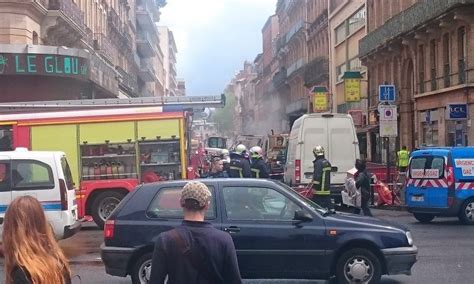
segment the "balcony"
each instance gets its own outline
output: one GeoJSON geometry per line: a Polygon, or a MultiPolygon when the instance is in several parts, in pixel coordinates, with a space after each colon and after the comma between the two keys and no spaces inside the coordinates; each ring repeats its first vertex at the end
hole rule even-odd
{"type": "Polygon", "coordinates": [[[287,71],[287,75],[289,78],[292,74],[297,72],[301,70],[305,63],[305,61],[303,57],[300,58],[295,61],[295,62],[290,65],[287,71]]]}
{"type": "Polygon", "coordinates": [[[286,34],[286,42],[288,42],[289,43],[298,32],[302,31],[304,26],[304,21],[302,20],[299,21],[298,20],[286,34]]]}
{"type": "Polygon", "coordinates": [[[86,35],[83,39],[82,41],[88,45],[88,46],[92,47],[94,43],[94,36],[92,30],[88,27],[86,27],[86,35]]]}
{"type": "Polygon", "coordinates": [[[150,1],[144,0],[141,4],[137,4],[136,9],[136,18],[139,25],[143,27],[149,28],[153,28],[153,27],[158,16],[158,12],[153,10],[156,10],[156,7],[153,7],[153,4],[149,4],[152,2],[150,1]]]}
{"type": "Polygon", "coordinates": [[[133,76],[128,74],[125,70],[118,66],[117,65],[116,69],[120,76],[119,81],[119,86],[133,94],[133,95],[137,93],[138,89],[138,85],[136,77],[133,76]]]}
{"type": "Polygon", "coordinates": [[[50,0],[47,6],[48,12],[46,17],[42,24],[42,28],[46,33],[45,41],[49,44],[54,45],[58,45],[73,46],[77,41],[86,37],[86,27],[84,18],[84,14],[76,4],[70,0],[50,0]]]}
{"type": "Polygon", "coordinates": [[[458,64],[458,72],[459,84],[465,84],[466,82],[466,67],[465,60],[463,59],[459,59],[458,64]]]}
{"type": "Polygon", "coordinates": [[[273,76],[272,80],[274,87],[277,89],[281,88],[287,85],[287,81],[286,83],[287,77],[287,72],[286,68],[283,67],[273,76]]]}
{"type": "Polygon", "coordinates": [[[151,38],[147,32],[138,32],[136,36],[136,40],[137,48],[139,53],[142,58],[147,58],[155,56],[155,52],[154,45],[155,45],[151,38]]]}
{"type": "Polygon", "coordinates": [[[419,1],[409,8],[388,20],[383,25],[371,32],[360,41],[359,56],[365,56],[367,55],[377,48],[383,45],[387,41],[399,37],[403,34],[417,29],[417,28],[430,21],[459,6],[470,4],[474,4],[474,0],[427,0],[419,1]]]}
{"type": "Polygon", "coordinates": [[[121,34],[124,32],[122,23],[118,15],[115,11],[116,10],[110,10],[108,13],[107,19],[108,21],[108,25],[112,31],[117,32],[115,33],[121,34]]]}
{"type": "Polygon", "coordinates": [[[444,87],[446,88],[451,86],[450,73],[450,64],[448,63],[444,65],[443,73],[444,83],[444,87]]]}
{"type": "Polygon", "coordinates": [[[141,80],[145,82],[153,82],[156,80],[156,76],[155,71],[151,63],[147,61],[142,59],[140,63],[140,66],[139,70],[138,75],[141,80]]]}
{"type": "Polygon", "coordinates": [[[329,66],[327,57],[318,57],[306,65],[304,76],[304,83],[306,87],[310,87],[318,85],[322,85],[329,80],[329,66]]]}
{"type": "Polygon", "coordinates": [[[94,50],[97,50],[101,56],[110,62],[113,62],[113,46],[111,42],[105,34],[99,33],[95,33],[94,36],[94,40],[93,47],[94,45],[94,50]]]}

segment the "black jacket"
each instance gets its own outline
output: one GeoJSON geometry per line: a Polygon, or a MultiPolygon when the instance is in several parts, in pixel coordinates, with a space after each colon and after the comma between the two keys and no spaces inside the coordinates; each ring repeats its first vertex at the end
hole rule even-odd
{"type": "Polygon", "coordinates": [[[229,177],[234,178],[251,178],[252,176],[251,172],[250,163],[243,155],[240,155],[236,153],[231,153],[230,156],[231,160],[230,161],[228,173],[229,177]]]}
{"type": "MultiPolygon", "coordinates": [[[[31,278],[27,270],[19,267],[20,266],[15,266],[12,271],[12,278],[13,284],[32,284],[31,278]]],[[[70,274],[69,276],[66,272],[62,275],[64,275],[66,281],[64,282],[67,284],[71,284],[70,274]]]]}
{"type": "Polygon", "coordinates": [[[356,185],[356,187],[360,190],[361,194],[362,200],[365,201],[369,200],[370,196],[370,180],[369,175],[366,170],[357,172],[356,185]]]}
{"type": "Polygon", "coordinates": [[[317,191],[325,191],[329,192],[330,190],[331,178],[331,165],[329,161],[323,157],[319,157],[313,161],[314,168],[313,179],[314,184],[313,188],[317,191]]]}
{"type": "Polygon", "coordinates": [[[257,172],[258,174],[258,178],[268,178],[270,177],[269,172],[269,170],[266,164],[263,160],[262,158],[252,159],[251,172],[253,178],[257,178],[257,172]]]}
{"type": "Polygon", "coordinates": [[[213,281],[208,280],[204,275],[197,270],[190,259],[189,255],[184,255],[173,238],[170,231],[161,233],[156,240],[153,254],[151,275],[149,284],[162,284],[168,274],[168,284],[186,284],[190,283],[201,284],[221,283],[238,284],[242,283],[237,260],[235,248],[231,237],[229,234],[214,228],[210,223],[205,222],[183,221],[182,225],[178,228],[184,241],[187,248],[193,249],[198,248],[198,254],[204,264],[212,274],[216,276],[219,280],[213,281]]]}

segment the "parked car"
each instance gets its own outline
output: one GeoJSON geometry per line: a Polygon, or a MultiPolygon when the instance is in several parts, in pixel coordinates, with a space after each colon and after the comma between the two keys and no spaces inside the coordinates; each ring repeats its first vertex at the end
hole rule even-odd
{"type": "Polygon", "coordinates": [[[426,223],[431,221],[437,216],[457,217],[465,224],[474,225],[474,147],[437,147],[423,149],[412,152],[409,167],[406,186],[405,199],[408,207],[408,211],[413,213],[415,218],[422,223],[426,223]]]}
{"type": "MultiPolygon", "coordinates": [[[[304,198],[283,183],[273,180],[247,179],[210,179],[202,180],[209,188],[213,197],[205,219],[216,227],[227,232],[232,236],[237,252],[239,265],[242,277],[249,279],[327,279],[335,275],[340,283],[350,283],[356,281],[367,283],[377,283],[383,274],[409,274],[416,260],[417,250],[410,233],[405,227],[374,218],[329,211],[304,198]]],[[[180,192],[186,181],[174,181],[142,185],[125,198],[107,220],[104,231],[104,242],[101,247],[101,256],[108,274],[124,277],[131,274],[133,283],[145,283],[150,270],[154,241],[159,233],[169,230],[181,223],[183,215],[179,202],[180,192]]]]}
{"type": "Polygon", "coordinates": [[[63,152],[34,151],[29,151],[25,148],[18,148],[14,151],[4,151],[0,152],[0,238],[1,240],[3,229],[3,219],[6,211],[9,205],[15,198],[26,195],[34,196],[40,202],[44,209],[46,217],[57,239],[64,239],[72,236],[80,230],[81,226],[78,217],[75,187],[66,157],[63,152]]]}

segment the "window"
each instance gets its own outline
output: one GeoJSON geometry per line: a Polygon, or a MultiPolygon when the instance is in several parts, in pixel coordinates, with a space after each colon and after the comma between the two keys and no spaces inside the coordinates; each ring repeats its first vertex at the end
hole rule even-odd
{"type": "Polygon", "coordinates": [[[31,160],[15,160],[12,164],[12,185],[15,190],[48,189],[52,189],[55,185],[53,173],[51,167],[45,163],[37,161],[31,160]]]}
{"type": "Polygon", "coordinates": [[[65,178],[65,180],[67,187],[68,190],[73,190],[74,188],[74,183],[70,169],[66,158],[62,156],[61,161],[62,168],[65,178]]]}
{"type": "Polygon", "coordinates": [[[342,77],[344,74],[347,68],[346,65],[346,63],[344,63],[336,67],[336,78],[337,78],[336,82],[338,82],[342,81],[342,77]]]}
{"type": "Polygon", "coordinates": [[[424,73],[425,65],[425,60],[424,45],[420,45],[419,48],[418,56],[419,76],[419,89],[420,93],[424,93],[425,91],[425,71],[424,73]]]}
{"type": "MultiPolygon", "coordinates": [[[[180,204],[180,199],[181,195],[182,187],[175,188],[164,188],[160,189],[147,210],[146,215],[151,218],[164,218],[183,219],[183,210],[180,204]]],[[[208,187],[211,192],[212,196],[209,208],[205,216],[206,219],[215,219],[214,187],[208,187]]]]}
{"type": "Polygon", "coordinates": [[[274,189],[259,187],[252,188],[244,187],[226,187],[223,191],[224,200],[226,213],[229,220],[281,220],[288,221],[293,220],[295,211],[300,210],[301,208],[285,196],[274,189]]]}
{"type": "Polygon", "coordinates": [[[357,57],[352,59],[349,62],[349,70],[353,71],[354,70],[361,70],[361,66],[362,67],[360,59],[357,57]]]}
{"type": "Polygon", "coordinates": [[[429,179],[444,178],[444,157],[434,156],[428,156],[426,157],[417,157],[412,159],[410,166],[410,177],[413,178],[423,179],[424,178],[429,179]]]}
{"type": "Polygon", "coordinates": [[[431,71],[430,69],[431,85],[431,90],[435,90],[436,88],[436,79],[437,59],[437,46],[436,39],[435,41],[434,39],[430,41],[430,65],[431,71]]]}
{"type": "Polygon", "coordinates": [[[444,83],[445,87],[449,87],[451,85],[450,78],[450,44],[449,33],[446,33],[443,37],[443,62],[444,66],[443,67],[443,71],[444,83]]]}
{"type": "Polygon", "coordinates": [[[343,41],[344,41],[347,35],[347,33],[346,22],[343,22],[342,24],[338,26],[335,30],[336,44],[338,44],[343,41]]]}
{"type": "Polygon", "coordinates": [[[361,27],[365,25],[366,13],[365,7],[364,7],[359,10],[353,15],[348,19],[348,34],[350,35],[361,27]]]}

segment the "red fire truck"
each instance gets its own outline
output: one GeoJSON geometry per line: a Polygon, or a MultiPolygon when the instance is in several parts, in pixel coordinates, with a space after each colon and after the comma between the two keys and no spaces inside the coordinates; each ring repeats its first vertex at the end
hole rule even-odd
{"type": "MultiPolygon", "coordinates": [[[[189,132],[192,118],[189,111],[166,111],[166,102],[145,104],[142,97],[138,102],[134,99],[128,100],[128,104],[112,104],[117,101],[92,100],[66,105],[74,110],[65,110],[66,102],[55,102],[0,104],[0,108],[4,114],[6,109],[13,113],[0,115],[0,128],[4,138],[10,136],[12,147],[25,147],[31,150],[63,151],[67,155],[74,180],[79,182],[77,193],[79,216],[91,216],[99,227],[103,227],[105,220],[126,194],[132,190],[140,183],[188,178],[188,172],[195,172],[188,168],[190,140],[189,132]],[[44,111],[56,103],[62,110],[44,111]],[[94,109],[84,109],[94,105],[94,109]]],[[[205,97],[200,99],[202,105],[218,107],[222,102],[214,97],[205,97]]],[[[181,101],[181,108],[193,108],[196,104],[181,101]]]]}

